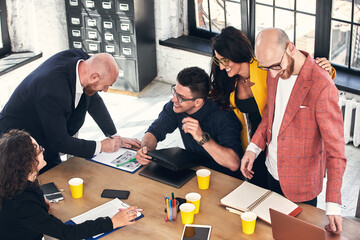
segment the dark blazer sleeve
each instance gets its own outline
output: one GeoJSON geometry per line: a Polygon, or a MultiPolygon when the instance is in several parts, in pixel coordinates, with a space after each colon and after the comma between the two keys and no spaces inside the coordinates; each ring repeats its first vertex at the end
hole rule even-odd
{"type": "Polygon", "coordinates": [[[75,138],[69,135],[67,131],[67,121],[66,116],[69,116],[71,114],[71,110],[72,98],[71,94],[65,91],[58,91],[60,92],[51,91],[51,93],[42,96],[37,103],[36,109],[46,136],[47,142],[51,150],[70,154],[75,155],[80,157],[89,158],[93,156],[96,146],[96,142],[75,138]]]}
{"type": "Polygon", "coordinates": [[[117,133],[117,131],[113,121],[102,99],[97,92],[91,97],[91,101],[88,107],[88,112],[100,128],[106,137],[108,135],[113,135],[117,133]]]}
{"type": "Polygon", "coordinates": [[[105,218],[99,218],[93,221],[87,221],[81,224],[75,225],[69,225],[65,224],[60,220],[52,215],[51,215],[44,209],[43,204],[35,193],[28,193],[24,200],[20,202],[17,209],[15,213],[18,217],[19,222],[21,225],[30,229],[33,231],[37,232],[61,239],[81,239],[86,238],[102,233],[111,231],[113,228],[112,222],[109,217],[105,218]]]}

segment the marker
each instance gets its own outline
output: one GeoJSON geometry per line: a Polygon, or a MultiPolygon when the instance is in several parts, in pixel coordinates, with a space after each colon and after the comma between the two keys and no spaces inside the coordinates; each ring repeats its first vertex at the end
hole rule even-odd
{"type": "Polygon", "coordinates": [[[118,167],[131,162],[136,161],[136,158],[133,158],[129,160],[122,163],[117,164],[116,167],[118,167]]]}

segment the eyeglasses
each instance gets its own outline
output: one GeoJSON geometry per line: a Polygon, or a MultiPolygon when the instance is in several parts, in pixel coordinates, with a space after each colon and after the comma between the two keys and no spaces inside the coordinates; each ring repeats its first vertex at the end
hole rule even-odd
{"type": "Polygon", "coordinates": [[[39,148],[38,146],[39,150],[39,153],[38,151],[37,156],[46,150],[41,146],[39,144],[39,148]]]}
{"type": "Polygon", "coordinates": [[[171,91],[173,96],[177,96],[176,97],[179,102],[180,103],[188,101],[193,101],[199,98],[200,98],[200,97],[189,99],[185,99],[179,94],[175,91],[175,85],[172,85],[171,87],[171,91]]]}
{"type": "Polygon", "coordinates": [[[226,67],[230,64],[229,63],[230,60],[226,58],[222,58],[220,61],[217,57],[213,56],[215,57],[212,57],[213,62],[218,66],[220,66],[221,63],[224,67],[226,67]]]}
{"type": "Polygon", "coordinates": [[[282,70],[282,68],[281,64],[284,56],[286,52],[287,47],[286,47],[284,52],[279,63],[277,64],[271,65],[273,66],[265,67],[260,65],[258,61],[257,66],[257,67],[261,69],[266,71],[273,70],[282,70]]]}

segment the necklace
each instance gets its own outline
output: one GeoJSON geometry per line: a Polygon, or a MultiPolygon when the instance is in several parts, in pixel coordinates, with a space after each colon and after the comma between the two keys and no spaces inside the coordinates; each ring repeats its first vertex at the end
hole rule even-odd
{"type": "Polygon", "coordinates": [[[240,75],[238,75],[238,80],[240,80],[244,83],[246,83],[246,81],[250,79],[250,76],[249,76],[246,78],[245,78],[240,75]]]}

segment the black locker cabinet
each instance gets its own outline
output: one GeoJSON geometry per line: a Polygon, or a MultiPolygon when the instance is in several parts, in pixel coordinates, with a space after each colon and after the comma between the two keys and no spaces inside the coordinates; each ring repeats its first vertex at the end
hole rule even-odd
{"type": "Polygon", "coordinates": [[[155,43],[154,8],[154,0],[65,0],[66,4],[68,35],[70,48],[74,48],[81,49],[90,54],[105,52],[112,54],[119,66],[119,78],[111,88],[115,89],[136,92],[140,91],[156,77],[157,73],[155,43]]]}

